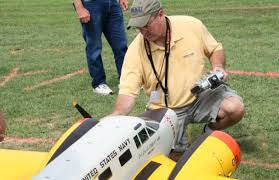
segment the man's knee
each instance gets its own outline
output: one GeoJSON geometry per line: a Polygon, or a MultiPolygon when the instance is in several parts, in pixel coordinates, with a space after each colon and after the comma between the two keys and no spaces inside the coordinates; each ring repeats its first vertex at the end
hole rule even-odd
{"type": "Polygon", "coordinates": [[[233,124],[237,123],[241,120],[244,115],[245,111],[244,105],[242,101],[239,97],[227,97],[222,103],[220,109],[222,111],[223,115],[228,117],[233,124]]]}
{"type": "Polygon", "coordinates": [[[115,54],[121,56],[123,56],[123,59],[127,50],[127,41],[123,40],[122,41],[118,41],[112,44],[112,49],[115,54]]]}

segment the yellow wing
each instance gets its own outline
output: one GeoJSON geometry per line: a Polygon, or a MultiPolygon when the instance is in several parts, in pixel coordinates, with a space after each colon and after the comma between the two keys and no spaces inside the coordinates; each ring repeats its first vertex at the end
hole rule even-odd
{"type": "MultiPolygon", "coordinates": [[[[75,142],[79,137],[73,136],[72,138],[71,134],[75,132],[75,130],[79,131],[78,127],[88,119],[84,119],[77,122],[63,134],[60,138],[51,149],[50,152],[23,151],[3,149],[0,149],[0,180],[29,180],[35,175],[51,161],[71,145],[71,143],[75,142]],[[61,146],[63,150],[59,149],[61,146]]],[[[94,121],[87,121],[84,125],[89,128],[96,124],[94,121]],[[88,125],[88,123],[91,124],[92,125],[88,125]]],[[[81,132],[80,134],[84,135],[81,132]]]]}
{"type": "Polygon", "coordinates": [[[47,152],[23,151],[0,149],[0,179],[3,180],[28,180],[38,172],[41,168],[43,163],[46,159],[48,154],[47,152]]]}

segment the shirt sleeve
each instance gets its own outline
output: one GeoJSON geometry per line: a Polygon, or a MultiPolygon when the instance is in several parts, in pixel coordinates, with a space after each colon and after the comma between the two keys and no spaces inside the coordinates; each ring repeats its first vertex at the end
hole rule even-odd
{"type": "Polygon", "coordinates": [[[139,95],[143,80],[142,75],[141,55],[141,51],[140,44],[141,46],[139,35],[130,45],[127,51],[125,56],[124,61],[122,68],[120,81],[119,90],[119,94],[121,94],[136,97],[139,95]]]}
{"type": "Polygon", "coordinates": [[[201,23],[201,38],[203,45],[204,52],[207,57],[209,58],[212,54],[214,52],[220,50],[224,49],[223,48],[221,43],[216,41],[209,31],[207,29],[203,23],[201,23]]]}

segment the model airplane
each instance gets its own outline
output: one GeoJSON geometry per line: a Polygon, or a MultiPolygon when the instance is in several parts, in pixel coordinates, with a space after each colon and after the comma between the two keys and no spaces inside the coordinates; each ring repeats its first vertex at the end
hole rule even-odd
{"type": "Polygon", "coordinates": [[[25,180],[29,179],[36,180],[86,180],[97,179],[101,180],[108,179],[124,180],[129,179],[205,179],[223,179],[230,176],[236,169],[240,161],[240,153],[239,148],[235,141],[225,133],[216,131],[211,134],[205,134],[195,141],[191,147],[181,158],[177,164],[167,157],[170,152],[176,137],[176,132],[177,118],[175,112],[169,109],[160,109],[146,112],[138,117],[124,116],[107,116],[99,121],[95,120],[79,106],[76,103],[76,106],[85,118],[72,126],[56,143],[49,152],[42,152],[20,151],[0,149],[0,179],[11,180],[25,180]]]}

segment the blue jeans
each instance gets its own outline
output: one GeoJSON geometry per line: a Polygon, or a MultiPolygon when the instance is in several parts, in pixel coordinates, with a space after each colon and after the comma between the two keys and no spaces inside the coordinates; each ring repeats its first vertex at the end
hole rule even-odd
{"type": "Polygon", "coordinates": [[[123,61],[127,48],[127,39],[125,31],[123,16],[121,8],[117,0],[83,0],[83,4],[86,9],[90,12],[90,21],[87,23],[82,23],[83,37],[85,41],[86,45],[86,54],[88,67],[90,75],[92,78],[92,87],[94,88],[102,83],[106,83],[106,77],[103,65],[101,53],[102,49],[102,33],[104,34],[113,51],[116,66],[119,78],[121,74],[121,72],[123,61]]]}

